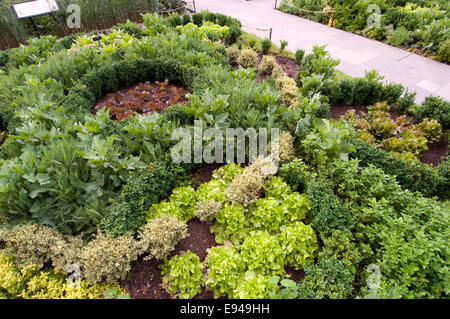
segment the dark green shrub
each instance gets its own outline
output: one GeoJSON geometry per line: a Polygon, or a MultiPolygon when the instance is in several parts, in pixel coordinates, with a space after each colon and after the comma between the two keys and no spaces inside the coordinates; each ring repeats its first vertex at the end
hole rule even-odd
{"type": "Polygon", "coordinates": [[[437,191],[442,195],[438,197],[445,198],[450,198],[450,155],[447,155],[445,159],[444,157],[441,162],[436,167],[438,174],[442,180],[442,182],[440,185],[439,189],[437,191]]]}
{"type": "Polygon", "coordinates": [[[280,53],[282,53],[288,44],[288,41],[284,40],[280,40],[280,53]]]}
{"type": "Polygon", "coordinates": [[[383,84],[379,82],[365,78],[356,78],[353,82],[353,94],[351,104],[356,105],[366,104],[370,105],[378,101],[381,97],[383,90],[383,84]]]}
{"type": "Polygon", "coordinates": [[[333,87],[330,91],[331,92],[325,92],[326,95],[330,97],[333,102],[340,104],[350,104],[353,100],[353,96],[354,80],[352,79],[347,79],[339,82],[337,86],[333,87]]]}
{"type": "Polygon", "coordinates": [[[272,45],[272,41],[271,40],[266,38],[267,39],[263,39],[261,42],[262,53],[264,54],[268,54],[269,51],[272,45]]]}
{"type": "Polygon", "coordinates": [[[180,123],[179,124],[179,126],[184,126],[193,124],[194,117],[193,116],[186,113],[184,109],[183,105],[173,105],[165,110],[162,116],[163,121],[180,123]]]}
{"type": "Polygon", "coordinates": [[[186,14],[182,16],[182,24],[185,25],[192,22],[191,20],[191,16],[188,14],[186,14]]]}
{"type": "Polygon", "coordinates": [[[354,222],[351,213],[347,207],[343,205],[341,201],[334,193],[331,183],[322,177],[317,178],[309,181],[306,192],[311,210],[312,218],[313,216],[312,227],[319,232],[322,237],[329,237],[336,230],[340,230],[346,232],[350,231],[353,227],[354,222]]]}
{"type": "Polygon", "coordinates": [[[390,83],[385,85],[377,78],[376,74],[368,73],[365,77],[359,78],[345,79],[339,82],[326,87],[323,93],[329,97],[332,102],[340,104],[357,105],[370,105],[380,101],[386,101],[391,105],[396,105],[401,103],[402,107],[409,106],[414,99],[409,93],[405,93],[405,99],[401,98],[404,88],[401,84],[390,83]]]}
{"type": "Polygon", "coordinates": [[[352,233],[348,232],[344,232],[337,230],[332,233],[331,237],[323,238],[324,247],[320,255],[325,255],[325,256],[338,259],[342,261],[346,268],[350,270],[352,274],[356,274],[358,270],[358,265],[362,258],[354,239],[352,233]]]}
{"type": "Polygon", "coordinates": [[[450,129],[450,102],[446,101],[442,98],[438,97],[430,96],[426,97],[424,101],[418,109],[417,112],[417,118],[420,122],[425,118],[435,119],[437,121],[441,124],[443,130],[450,129]]]}
{"type": "Polygon", "coordinates": [[[192,22],[196,25],[200,27],[203,23],[203,17],[202,13],[195,13],[190,17],[192,18],[192,22]]]}
{"type": "Polygon", "coordinates": [[[167,23],[171,26],[174,27],[178,26],[183,25],[183,21],[177,12],[173,13],[166,18],[167,23]]]}
{"type": "Polygon", "coordinates": [[[394,106],[396,109],[402,112],[406,111],[414,105],[416,96],[418,94],[415,92],[409,92],[408,89],[406,89],[402,96],[394,106]]]}
{"type": "Polygon", "coordinates": [[[237,42],[237,40],[242,33],[240,27],[233,25],[232,27],[231,25],[229,32],[226,37],[225,40],[225,41],[227,45],[231,45],[237,42]]]}
{"type": "Polygon", "coordinates": [[[217,16],[216,14],[206,10],[207,11],[202,11],[204,21],[206,21],[214,23],[216,22],[217,16]]]}
{"type": "Polygon", "coordinates": [[[112,236],[119,236],[128,233],[135,235],[138,231],[145,223],[146,212],[151,205],[159,202],[160,199],[167,196],[174,183],[175,179],[170,167],[161,163],[151,163],[148,168],[139,170],[132,173],[129,179],[123,188],[118,199],[111,204],[108,208],[102,223],[102,228],[112,236]]]}
{"type": "Polygon", "coordinates": [[[301,193],[305,192],[308,182],[311,178],[311,174],[308,170],[306,165],[299,159],[295,159],[288,163],[282,165],[279,170],[278,175],[284,179],[288,184],[292,186],[293,189],[301,193]]]}
{"type": "Polygon", "coordinates": [[[404,88],[401,84],[390,83],[386,85],[384,85],[382,93],[380,97],[381,98],[385,101],[387,101],[389,105],[393,105],[399,100],[402,95],[404,88]]]}
{"type": "Polygon", "coordinates": [[[297,63],[300,64],[301,64],[305,54],[305,51],[301,49],[297,49],[299,50],[296,50],[295,57],[297,63]]]}
{"type": "Polygon", "coordinates": [[[226,15],[218,13],[217,16],[217,24],[221,26],[225,26],[227,23],[229,19],[226,15]]]}
{"type": "Polygon", "coordinates": [[[371,39],[377,40],[381,40],[385,38],[386,32],[384,28],[374,28],[367,32],[367,36],[371,39]]]}
{"type": "Polygon", "coordinates": [[[7,50],[3,51],[0,51],[0,69],[3,68],[5,68],[9,60],[9,51],[7,50]]]}
{"type": "Polygon", "coordinates": [[[55,48],[56,50],[69,49],[70,49],[76,38],[82,34],[77,33],[79,34],[71,34],[63,38],[56,43],[55,48]]]}
{"type": "Polygon", "coordinates": [[[353,283],[354,277],[349,269],[345,266],[343,262],[333,257],[321,256],[316,265],[309,266],[305,269],[306,277],[299,285],[299,299],[344,299],[349,297],[353,290],[353,283]]]}
{"type": "MultiPolygon", "coordinates": [[[[448,39],[444,42],[440,44],[437,54],[437,56],[438,60],[444,63],[450,63],[450,39],[448,39]]],[[[1,66],[1,62],[0,64],[1,66]]]]}
{"type": "Polygon", "coordinates": [[[320,103],[320,105],[316,108],[314,110],[314,117],[321,118],[329,118],[330,116],[330,105],[327,103],[320,103]]]}
{"type": "Polygon", "coordinates": [[[404,188],[414,191],[420,192],[425,196],[437,196],[441,198],[448,198],[448,180],[445,179],[445,176],[440,176],[437,170],[430,166],[419,162],[405,161],[390,153],[382,149],[377,148],[371,144],[354,139],[354,144],[357,148],[354,152],[350,154],[350,158],[357,158],[360,162],[360,166],[367,166],[371,164],[381,169],[387,174],[394,176],[399,184],[404,188]]]}

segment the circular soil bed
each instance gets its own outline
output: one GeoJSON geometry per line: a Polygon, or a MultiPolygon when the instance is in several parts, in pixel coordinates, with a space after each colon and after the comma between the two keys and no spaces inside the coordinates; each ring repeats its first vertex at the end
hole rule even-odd
{"type": "Polygon", "coordinates": [[[94,107],[92,113],[95,114],[100,110],[104,108],[109,110],[111,118],[119,121],[131,116],[136,112],[140,114],[146,114],[152,112],[162,112],[170,106],[179,103],[184,103],[188,101],[187,97],[188,91],[181,87],[173,85],[167,81],[161,82],[157,81],[153,82],[148,81],[134,86],[119,89],[117,92],[108,94],[99,100],[94,107]]]}

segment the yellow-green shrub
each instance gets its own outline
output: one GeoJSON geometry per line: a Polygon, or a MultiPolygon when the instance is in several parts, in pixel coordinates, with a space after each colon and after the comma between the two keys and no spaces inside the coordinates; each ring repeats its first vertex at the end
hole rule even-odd
{"type": "Polygon", "coordinates": [[[258,61],[258,57],[257,53],[254,50],[247,48],[243,49],[242,49],[237,60],[237,63],[243,67],[247,68],[254,67],[255,67],[258,61]]]}
{"type": "Polygon", "coordinates": [[[126,291],[121,288],[118,283],[92,285],[88,285],[86,281],[81,280],[78,287],[70,287],[67,283],[66,277],[63,272],[45,271],[39,271],[36,265],[30,264],[19,271],[14,265],[11,258],[4,256],[0,251],[0,294],[7,298],[54,299],[94,299],[119,297],[127,295],[126,291]]]}
{"type": "Polygon", "coordinates": [[[226,53],[228,60],[231,65],[237,65],[240,52],[238,48],[234,46],[231,46],[226,49],[226,53]]]}
{"type": "Polygon", "coordinates": [[[265,75],[271,75],[274,68],[276,64],[276,61],[274,57],[269,55],[264,55],[258,69],[260,73],[261,73],[265,75]]]}
{"type": "Polygon", "coordinates": [[[88,283],[93,284],[104,281],[111,282],[125,278],[131,268],[131,263],[136,260],[141,250],[139,243],[135,241],[133,237],[126,235],[114,238],[108,237],[101,233],[98,233],[97,237],[85,246],[81,254],[83,274],[88,283]]]}
{"type": "Polygon", "coordinates": [[[277,78],[276,77],[275,83],[275,87],[276,89],[281,91],[281,98],[283,103],[288,106],[293,106],[297,104],[298,98],[298,88],[294,79],[293,79],[288,76],[284,75],[277,78]]]}
{"type": "Polygon", "coordinates": [[[143,259],[146,260],[153,258],[162,259],[168,255],[175,247],[179,240],[180,240],[188,235],[186,223],[173,216],[162,216],[162,217],[154,219],[143,227],[138,237],[140,241],[139,244],[144,254],[148,254],[149,255],[143,259]]]}
{"type": "Polygon", "coordinates": [[[294,137],[288,132],[284,131],[280,133],[279,138],[279,154],[280,162],[288,162],[292,160],[294,158],[295,154],[294,141],[294,137]]]}
{"type": "Polygon", "coordinates": [[[268,181],[270,177],[276,174],[277,168],[273,163],[273,157],[268,157],[264,158],[260,157],[254,163],[244,168],[243,172],[235,177],[225,192],[228,201],[229,201],[233,204],[240,204],[245,208],[257,201],[257,200],[262,194],[264,183],[268,181]]]}
{"type": "Polygon", "coordinates": [[[280,77],[284,75],[284,71],[283,68],[279,65],[277,64],[273,67],[271,75],[275,78],[275,79],[280,77]]]}
{"type": "Polygon", "coordinates": [[[64,248],[66,243],[58,231],[50,227],[36,224],[25,224],[11,230],[3,229],[0,232],[0,238],[4,241],[6,246],[5,253],[14,257],[14,262],[17,268],[21,269],[30,264],[30,263],[36,265],[39,269],[43,267],[45,263],[50,262],[55,249],[64,248]]]}
{"type": "Polygon", "coordinates": [[[214,199],[212,200],[199,202],[197,205],[197,211],[196,215],[201,221],[210,223],[213,222],[218,212],[221,210],[222,206],[219,202],[218,204],[214,199]]]}

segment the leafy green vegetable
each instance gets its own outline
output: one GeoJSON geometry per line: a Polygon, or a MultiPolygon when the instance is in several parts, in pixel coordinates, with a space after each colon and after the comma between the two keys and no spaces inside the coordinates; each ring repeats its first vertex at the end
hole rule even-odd
{"type": "Polygon", "coordinates": [[[179,297],[183,299],[189,299],[202,292],[203,265],[199,260],[198,256],[190,251],[188,251],[181,256],[177,255],[168,260],[167,257],[164,263],[160,265],[163,285],[165,285],[168,293],[172,295],[179,294],[179,297]]]}

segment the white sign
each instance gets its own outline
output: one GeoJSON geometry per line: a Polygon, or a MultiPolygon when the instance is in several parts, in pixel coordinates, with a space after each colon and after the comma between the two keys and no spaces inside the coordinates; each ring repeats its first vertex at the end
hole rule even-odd
{"type": "Polygon", "coordinates": [[[21,3],[13,4],[14,11],[19,19],[32,17],[59,11],[58,4],[56,0],[37,0],[33,1],[25,2],[21,3]]]}

